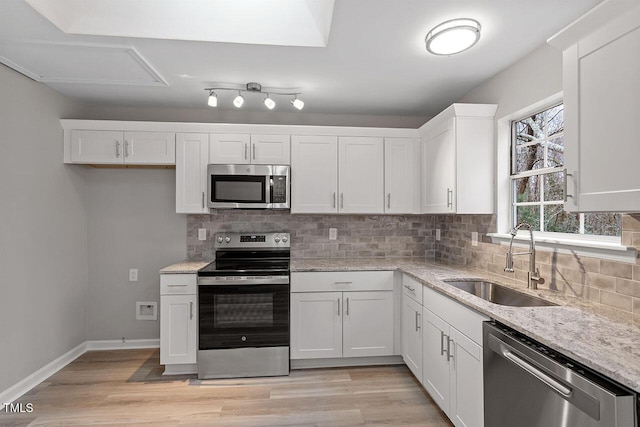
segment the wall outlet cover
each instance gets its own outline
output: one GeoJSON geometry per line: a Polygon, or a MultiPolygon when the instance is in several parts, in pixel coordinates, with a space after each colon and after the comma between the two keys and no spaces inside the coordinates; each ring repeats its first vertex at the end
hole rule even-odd
{"type": "Polygon", "coordinates": [[[137,301],[136,304],[136,320],[149,320],[156,321],[158,316],[157,309],[157,302],[153,302],[137,301]]]}
{"type": "Polygon", "coordinates": [[[199,228],[198,231],[198,240],[202,241],[206,241],[207,237],[207,229],[203,228],[199,228]]]}
{"type": "Polygon", "coordinates": [[[475,231],[471,233],[471,240],[472,246],[478,246],[478,232],[475,232],[475,231]]]}
{"type": "Polygon", "coordinates": [[[133,282],[138,281],[138,269],[129,269],[129,281],[133,282]]]}
{"type": "Polygon", "coordinates": [[[337,228],[329,228],[329,240],[337,240],[337,228]]]}
{"type": "Polygon", "coordinates": [[[435,239],[436,241],[440,241],[441,239],[441,229],[437,228],[436,230],[435,228],[435,239]]]}

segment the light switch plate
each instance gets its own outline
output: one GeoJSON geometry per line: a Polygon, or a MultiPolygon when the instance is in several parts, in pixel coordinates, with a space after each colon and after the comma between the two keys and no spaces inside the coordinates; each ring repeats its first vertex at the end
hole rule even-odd
{"type": "Polygon", "coordinates": [[[198,240],[203,241],[205,241],[207,238],[207,229],[203,228],[199,228],[198,231],[198,240]]]}
{"type": "Polygon", "coordinates": [[[329,240],[337,240],[337,228],[329,228],[329,240]]]}
{"type": "Polygon", "coordinates": [[[441,239],[441,229],[437,228],[436,230],[435,228],[435,239],[436,241],[440,241],[441,239]]]}
{"type": "Polygon", "coordinates": [[[129,281],[133,282],[138,281],[138,269],[129,269],[129,281]]]}
{"type": "Polygon", "coordinates": [[[471,233],[471,242],[472,246],[478,246],[478,232],[475,232],[475,231],[471,233]]]}

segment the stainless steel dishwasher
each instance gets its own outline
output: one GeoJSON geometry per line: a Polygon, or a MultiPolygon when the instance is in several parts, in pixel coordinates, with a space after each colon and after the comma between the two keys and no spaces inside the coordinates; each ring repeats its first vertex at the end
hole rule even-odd
{"type": "Polygon", "coordinates": [[[513,330],[496,322],[485,322],[483,342],[485,427],[628,427],[637,427],[638,398],[636,393],[616,383],[513,330]]]}

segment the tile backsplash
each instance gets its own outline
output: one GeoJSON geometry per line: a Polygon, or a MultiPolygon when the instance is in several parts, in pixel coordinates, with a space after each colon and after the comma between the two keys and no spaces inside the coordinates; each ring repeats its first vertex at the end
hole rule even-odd
{"type": "MultiPolygon", "coordinates": [[[[543,248],[537,248],[536,255],[537,266],[546,282],[539,286],[603,304],[628,313],[636,321],[640,321],[640,257],[633,263],[620,262],[573,254],[567,254],[543,248]]],[[[436,242],[435,257],[441,259],[474,267],[511,278],[526,280],[529,260],[527,256],[514,257],[514,265],[515,273],[504,273],[508,246],[491,243],[491,239],[486,234],[496,231],[495,215],[436,215],[434,227],[441,229],[441,240],[436,242]],[[471,234],[474,231],[479,233],[479,246],[471,246],[471,234]]],[[[636,247],[640,254],[640,214],[624,214],[622,220],[622,244],[636,247]]]]}
{"type": "Polygon", "coordinates": [[[187,225],[187,247],[189,260],[206,260],[214,258],[213,237],[215,233],[224,231],[243,232],[267,232],[278,231],[291,233],[292,258],[360,258],[407,257],[434,258],[433,216],[421,215],[325,215],[291,214],[287,211],[269,210],[217,210],[208,215],[189,215],[187,225]],[[198,241],[198,228],[207,228],[207,241],[198,241]],[[329,240],[329,228],[337,228],[337,240],[329,240]]]}

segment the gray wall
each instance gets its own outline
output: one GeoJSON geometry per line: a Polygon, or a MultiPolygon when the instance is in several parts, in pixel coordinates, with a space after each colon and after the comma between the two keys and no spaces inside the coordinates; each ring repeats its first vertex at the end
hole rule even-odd
{"type": "Polygon", "coordinates": [[[85,192],[84,169],[66,166],[62,163],[63,141],[59,119],[79,115],[79,105],[52,90],[0,65],[0,323],[2,330],[0,341],[0,391],[4,390],[86,340],[87,266],[87,227],[84,198],[85,192]]]}
{"type": "Polygon", "coordinates": [[[88,340],[159,338],[159,321],[135,320],[135,301],[154,301],[159,303],[159,271],[162,267],[186,259],[186,240],[187,216],[175,214],[175,170],[161,169],[92,169],[87,171],[88,262],[89,267],[88,340]],[[138,282],[129,282],[129,268],[137,268],[139,272],[138,282]]]}

